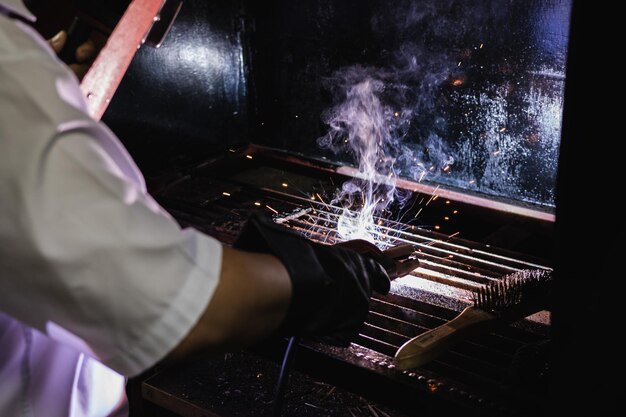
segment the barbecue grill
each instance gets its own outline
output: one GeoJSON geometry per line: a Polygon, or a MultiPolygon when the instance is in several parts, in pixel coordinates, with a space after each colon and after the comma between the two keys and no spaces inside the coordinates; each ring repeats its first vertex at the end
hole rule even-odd
{"type": "MultiPolygon", "coordinates": [[[[398,347],[411,338],[454,318],[471,301],[473,290],[521,269],[575,271],[563,253],[583,254],[570,239],[555,257],[554,194],[571,1],[512,2],[406,1],[389,4],[379,1],[232,2],[185,1],[177,18],[179,2],[169,1],[167,16],[177,19],[160,26],[171,30],[159,49],[141,47],[127,70],[122,64],[113,69],[126,74],[119,87],[91,97],[92,108],[122,139],[146,175],[151,193],[182,225],[194,227],[231,244],[251,211],[265,211],[277,222],[316,241],[331,244],[341,240],[336,223],[347,210],[335,193],[348,181],[365,177],[351,153],[321,150],[317,139],[326,135],[329,126],[320,120],[337,104],[337,90],[328,83],[349,80],[345,67],[372,68],[385,87],[376,96],[391,106],[390,118],[407,119],[396,124],[392,133],[412,137],[443,139],[462,159],[436,158],[431,148],[416,140],[409,149],[425,168],[417,174],[405,165],[391,179],[378,175],[375,180],[402,190],[403,200],[375,213],[373,237],[382,248],[401,243],[414,245],[422,265],[406,277],[394,281],[389,296],[374,296],[371,311],[360,335],[349,348],[334,348],[311,340],[300,341],[284,400],[283,415],[393,416],[462,413],[466,415],[536,415],[551,399],[556,381],[572,393],[590,392],[592,408],[596,397],[610,391],[600,378],[594,388],[581,388],[563,364],[594,343],[588,339],[566,353],[551,381],[550,352],[570,342],[572,323],[593,321],[593,304],[585,318],[575,317],[574,301],[564,295],[586,292],[575,285],[557,286],[563,296],[555,300],[557,332],[545,311],[491,333],[470,337],[427,365],[408,371],[396,370],[392,358],[398,347]],[[425,49],[395,48],[418,29],[425,49]],[[436,57],[429,68],[438,68],[439,74],[417,65],[432,53],[436,57]],[[398,56],[415,58],[400,66],[398,56]],[[403,72],[390,76],[389,67],[403,72]]],[[[139,415],[270,415],[275,400],[274,389],[287,341],[279,339],[221,357],[200,357],[188,363],[152,370],[131,383],[131,407],[139,415]]],[[[100,70],[117,54],[105,48],[94,65],[100,70]]],[[[131,38],[132,49],[145,34],[120,31],[110,36],[131,38]]],[[[82,85],[87,95],[101,87],[89,74],[82,85]]],[[[581,213],[571,191],[562,206],[581,213]]],[[[574,119],[571,110],[563,132],[572,136],[574,119]]]]}
{"type": "MultiPolygon", "coordinates": [[[[549,336],[549,318],[545,312],[513,326],[463,342],[437,360],[416,370],[402,371],[396,370],[392,358],[398,347],[411,338],[451,319],[470,303],[474,289],[506,274],[525,269],[550,269],[550,265],[534,256],[525,255],[458,237],[476,232],[462,230],[464,224],[484,215],[484,210],[416,191],[400,218],[413,219],[418,211],[420,222],[443,224],[446,216],[467,217],[462,221],[453,221],[456,232],[447,233],[397,220],[376,219],[384,246],[411,243],[419,253],[421,266],[408,276],[395,280],[390,295],[374,297],[371,311],[362,332],[349,348],[341,349],[310,341],[302,341],[295,367],[312,373],[321,381],[338,384],[367,397],[379,398],[385,392],[385,404],[394,403],[395,409],[386,413],[407,412],[414,407],[424,407],[424,398],[430,398],[431,404],[425,408],[449,409],[452,405],[485,415],[520,414],[533,410],[541,400],[540,385],[545,386],[545,358],[524,362],[524,349],[539,351],[549,336]],[[531,379],[535,385],[519,391],[522,378],[531,379]],[[533,366],[534,370],[523,376],[521,366],[533,366]]],[[[316,241],[332,244],[342,240],[337,234],[337,221],[343,209],[330,203],[334,186],[348,179],[312,162],[298,164],[281,152],[252,146],[237,150],[224,151],[208,163],[189,168],[186,175],[160,187],[157,198],[183,225],[196,227],[226,242],[233,241],[251,211],[261,211],[273,216],[276,221],[316,241]]],[[[173,374],[163,371],[145,382],[144,391],[155,404],[178,411],[184,415],[193,415],[194,401],[172,406],[171,392],[165,391],[158,381],[171,385],[173,374]]],[[[177,395],[207,401],[201,388],[211,383],[211,373],[223,371],[207,358],[205,376],[196,379],[197,385],[188,381],[177,395]]],[[[275,342],[255,348],[250,354],[280,360],[285,347],[283,343],[275,342]]],[[[260,405],[254,415],[267,415],[271,407],[272,381],[261,388],[266,390],[268,405],[260,405]]],[[[234,413],[239,403],[236,395],[229,406],[215,402],[213,412],[234,413]]],[[[550,231],[550,223],[538,225],[534,238],[538,240],[550,231]]],[[[265,364],[253,362],[257,368],[249,369],[250,374],[268,374],[265,364]]],[[[287,415],[301,415],[297,404],[287,403],[287,415]]],[[[321,407],[317,411],[313,408],[305,415],[327,415],[327,408],[321,407]]],[[[501,217],[515,223],[510,214],[501,217]]],[[[481,233],[489,233],[482,222],[481,233]]],[[[241,367],[229,359],[229,366],[241,367]]],[[[350,415],[347,407],[338,411],[350,415]]],[[[246,365],[251,358],[240,358],[246,365]]]]}

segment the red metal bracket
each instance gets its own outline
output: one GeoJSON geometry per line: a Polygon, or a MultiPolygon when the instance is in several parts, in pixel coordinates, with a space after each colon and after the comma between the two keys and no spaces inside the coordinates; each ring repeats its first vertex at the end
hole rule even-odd
{"type": "Polygon", "coordinates": [[[87,99],[88,111],[91,117],[98,120],[102,117],[132,60],[134,56],[154,22],[165,0],[134,0],[130,4],[88,72],[81,82],[81,88],[87,99]]]}

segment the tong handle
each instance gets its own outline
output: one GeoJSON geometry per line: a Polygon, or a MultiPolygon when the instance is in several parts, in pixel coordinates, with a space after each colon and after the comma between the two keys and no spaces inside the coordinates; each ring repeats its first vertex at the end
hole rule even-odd
{"type": "Polygon", "coordinates": [[[360,239],[356,239],[337,243],[336,245],[350,249],[363,255],[368,256],[380,263],[386,270],[391,280],[401,277],[408,274],[419,267],[419,260],[414,256],[415,252],[413,245],[409,244],[403,244],[391,247],[382,251],[372,243],[368,241],[360,239]]]}
{"type": "Polygon", "coordinates": [[[403,244],[401,245],[393,246],[383,251],[384,255],[392,259],[400,261],[408,258],[415,253],[413,245],[409,244],[403,244]]]}
{"type": "Polygon", "coordinates": [[[391,260],[391,268],[385,266],[389,275],[392,280],[406,275],[419,267],[419,261],[415,255],[415,251],[413,245],[409,244],[403,244],[391,247],[382,252],[384,258],[391,260]]]}

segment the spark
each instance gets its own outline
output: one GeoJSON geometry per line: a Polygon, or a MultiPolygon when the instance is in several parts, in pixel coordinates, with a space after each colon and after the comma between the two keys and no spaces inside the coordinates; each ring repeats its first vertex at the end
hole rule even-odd
{"type": "Polygon", "coordinates": [[[437,185],[433,191],[433,192],[430,196],[430,200],[429,198],[425,205],[429,205],[431,201],[436,200],[439,195],[435,195],[435,194],[439,188],[437,185]]]}
{"type": "Polygon", "coordinates": [[[255,202],[254,205],[257,206],[261,206],[261,203],[259,202],[255,202]]]}
{"type": "Polygon", "coordinates": [[[450,219],[447,215],[446,217],[445,215],[444,220],[448,221],[450,219]]]}
{"type": "Polygon", "coordinates": [[[453,213],[454,214],[458,214],[458,210],[454,210],[453,213]]]}
{"type": "Polygon", "coordinates": [[[464,82],[460,79],[455,79],[452,84],[454,85],[452,86],[457,86],[457,87],[462,85],[463,83],[464,82]]]}
{"type": "Polygon", "coordinates": [[[539,140],[539,135],[536,133],[531,133],[527,139],[528,141],[529,142],[533,144],[537,143],[539,140]]]}
{"type": "Polygon", "coordinates": [[[222,192],[223,195],[228,197],[232,195],[231,194],[227,192],[222,192]]]}
{"type": "Polygon", "coordinates": [[[506,131],[506,127],[503,127],[500,129],[499,130],[500,133],[504,133],[506,131]]]}
{"type": "Polygon", "coordinates": [[[493,155],[494,156],[496,156],[500,154],[500,150],[498,150],[494,152],[493,155]]]}
{"type": "Polygon", "coordinates": [[[457,65],[459,67],[460,67],[462,63],[460,60],[457,65]]]}
{"type": "Polygon", "coordinates": [[[234,153],[237,151],[234,149],[229,149],[229,152],[234,153]]]}
{"type": "Polygon", "coordinates": [[[435,228],[437,230],[441,229],[440,228],[440,226],[439,225],[435,225],[434,229],[435,228]]]}
{"type": "Polygon", "coordinates": [[[395,113],[394,111],[394,116],[397,117],[401,116],[400,115],[400,113],[396,111],[395,113]]]}
{"type": "Polygon", "coordinates": [[[312,200],[315,200],[315,195],[313,195],[309,198],[312,200]]]}
{"type": "Polygon", "coordinates": [[[473,179],[469,181],[469,184],[473,184],[477,181],[473,179]]]}
{"type": "Polygon", "coordinates": [[[322,198],[319,193],[314,194],[316,195],[321,202],[325,205],[326,205],[325,201],[322,198]]]}
{"type": "Polygon", "coordinates": [[[288,187],[288,183],[283,182],[281,185],[283,185],[281,186],[287,188],[288,187]]]}
{"type": "MultiPolygon", "coordinates": [[[[452,233],[454,234],[449,235],[445,241],[441,240],[434,240],[425,245],[426,246],[432,246],[437,243],[443,243],[449,241],[449,239],[453,237],[458,235],[460,232],[456,231],[458,232],[452,233]]],[[[440,226],[435,226],[435,229],[438,229],[439,227],[440,226]]],[[[420,252],[422,251],[420,250],[419,250],[420,252]]]]}
{"type": "Polygon", "coordinates": [[[481,49],[485,46],[484,45],[482,42],[479,47],[479,49],[481,49]]]}
{"type": "Polygon", "coordinates": [[[300,116],[296,115],[295,114],[295,118],[298,118],[300,116]]]}
{"type": "Polygon", "coordinates": [[[266,209],[267,207],[268,209],[276,214],[280,213],[279,212],[270,206],[269,205],[265,205],[266,209]]]}
{"type": "Polygon", "coordinates": [[[422,212],[423,208],[420,208],[417,213],[414,217],[415,218],[417,218],[421,212],[422,212]]]}
{"type": "Polygon", "coordinates": [[[446,200],[445,204],[450,204],[450,200],[446,200]]]}
{"type": "Polygon", "coordinates": [[[251,160],[252,159],[253,159],[252,155],[246,155],[246,158],[251,160]]]}
{"type": "Polygon", "coordinates": [[[435,200],[438,196],[436,195],[435,194],[439,188],[439,186],[437,186],[433,191],[433,192],[430,198],[425,205],[426,206],[428,206],[429,205],[431,201],[435,200]]]}
{"type": "Polygon", "coordinates": [[[426,171],[422,171],[422,173],[420,175],[418,182],[421,182],[425,176],[426,175],[426,171]]]}
{"type": "Polygon", "coordinates": [[[450,168],[449,164],[448,166],[447,164],[443,169],[444,172],[448,172],[450,168]]]}

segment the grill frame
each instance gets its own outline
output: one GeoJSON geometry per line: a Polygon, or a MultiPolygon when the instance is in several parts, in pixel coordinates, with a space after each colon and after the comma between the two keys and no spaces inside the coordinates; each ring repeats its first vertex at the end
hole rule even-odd
{"type": "MultiPolygon", "coordinates": [[[[302,342],[295,367],[306,373],[410,412],[412,407],[423,407],[425,403],[485,415],[526,415],[543,400],[531,390],[520,395],[515,393],[517,387],[503,388],[502,382],[518,348],[547,339],[549,331],[545,314],[532,321],[526,320],[501,329],[497,333],[473,338],[460,344],[431,364],[414,371],[402,372],[395,369],[391,361],[394,351],[406,340],[450,320],[471,302],[471,290],[509,272],[530,267],[550,268],[548,263],[531,256],[493,247],[487,244],[416,227],[417,231],[403,232],[387,244],[412,243],[422,250],[425,264],[408,277],[395,280],[389,296],[375,296],[369,317],[359,338],[348,349],[338,349],[310,341],[302,342]],[[448,275],[451,271],[464,276],[460,278],[448,275]]],[[[318,194],[317,200],[310,200],[313,190],[302,191],[296,178],[282,189],[282,181],[275,181],[275,186],[252,186],[248,177],[255,176],[258,169],[277,170],[281,175],[328,176],[330,170],[317,168],[309,163],[294,163],[294,156],[281,160],[276,153],[255,146],[225,153],[225,156],[186,170],[187,174],[162,187],[157,199],[184,226],[193,226],[231,244],[247,215],[251,210],[263,210],[276,214],[277,221],[312,238],[329,243],[335,242],[334,232],[311,233],[308,222],[301,219],[321,212],[327,217],[316,220],[325,221],[336,217],[338,208],[327,205],[328,197],[318,194]]],[[[284,347],[282,341],[276,341],[256,348],[256,352],[279,362],[284,347]]],[[[335,185],[343,178],[335,173],[330,182],[335,185]]]]}

